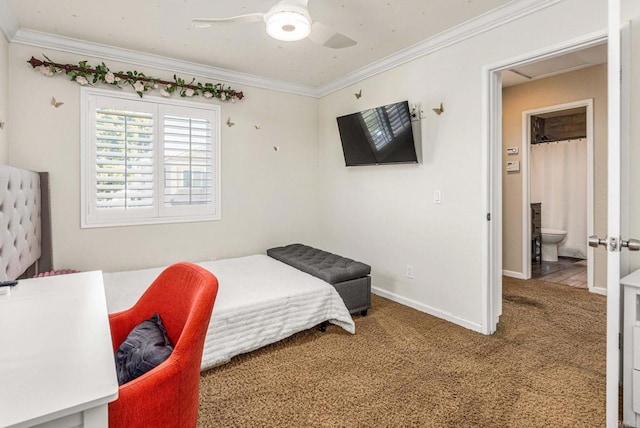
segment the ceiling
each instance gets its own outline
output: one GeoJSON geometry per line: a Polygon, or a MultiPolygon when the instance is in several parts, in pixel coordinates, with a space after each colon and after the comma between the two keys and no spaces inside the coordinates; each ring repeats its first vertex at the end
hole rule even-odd
{"type": "Polygon", "coordinates": [[[309,0],[309,11],[313,20],[330,26],[358,42],[356,46],[343,49],[331,49],[317,45],[307,39],[296,42],[277,41],[268,36],[263,23],[215,25],[211,28],[193,28],[190,23],[192,18],[225,17],[269,10],[278,0],[147,0],[143,1],[113,0],[102,2],[82,0],[7,0],[20,28],[163,56],[314,88],[325,85],[449,29],[514,1],[504,0],[309,0]]]}
{"type": "Polygon", "coordinates": [[[503,82],[503,87],[512,86],[547,77],[605,63],[607,62],[607,45],[604,43],[595,46],[528,64],[505,71],[502,76],[503,82]]]}

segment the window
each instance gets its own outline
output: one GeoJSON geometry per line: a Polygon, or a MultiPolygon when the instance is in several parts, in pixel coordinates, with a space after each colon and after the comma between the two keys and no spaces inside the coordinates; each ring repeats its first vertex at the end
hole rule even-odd
{"type": "Polygon", "coordinates": [[[220,219],[219,106],[150,97],[140,99],[136,95],[124,94],[90,88],[82,88],[82,211],[81,215],[82,227],[96,227],[212,220],[220,219]]]}

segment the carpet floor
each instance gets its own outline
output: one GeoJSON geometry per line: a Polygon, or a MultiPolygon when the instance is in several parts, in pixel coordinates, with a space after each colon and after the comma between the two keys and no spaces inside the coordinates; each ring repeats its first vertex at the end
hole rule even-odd
{"type": "Polygon", "coordinates": [[[533,280],[526,281],[504,278],[503,311],[498,330],[493,336],[485,336],[374,295],[368,317],[355,317],[356,335],[351,335],[336,326],[330,326],[325,333],[313,329],[299,333],[278,343],[235,358],[229,363],[201,373],[199,427],[591,427],[605,426],[606,298],[581,289],[533,280]]]}

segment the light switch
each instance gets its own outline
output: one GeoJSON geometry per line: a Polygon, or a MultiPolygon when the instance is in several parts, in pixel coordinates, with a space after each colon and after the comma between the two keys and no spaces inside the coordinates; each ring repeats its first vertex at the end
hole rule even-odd
{"type": "Polygon", "coordinates": [[[436,204],[441,204],[441,191],[439,190],[434,190],[433,195],[433,202],[436,204]]]}

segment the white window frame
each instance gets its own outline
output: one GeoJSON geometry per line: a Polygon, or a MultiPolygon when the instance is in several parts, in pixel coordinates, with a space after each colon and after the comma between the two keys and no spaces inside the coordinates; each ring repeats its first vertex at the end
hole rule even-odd
{"type": "Polygon", "coordinates": [[[110,90],[82,87],[81,93],[81,228],[92,228],[221,220],[220,121],[220,106],[196,102],[149,96],[140,97],[136,94],[127,93],[110,90]],[[151,112],[154,117],[154,145],[153,156],[154,173],[153,186],[153,208],[137,208],[133,210],[108,212],[97,209],[95,180],[96,174],[96,147],[95,128],[97,99],[109,98],[109,106],[116,108],[131,109],[131,105],[135,103],[136,111],[151,112]],[[163,162],[164,150],[163,144],[164,140],[162,118],[165,113],[172,114],[186,114],[193,118],[206,119],[211,120],[211,198],[212,204],[169,207],[164,206],[164,166],[163,162]]]}

